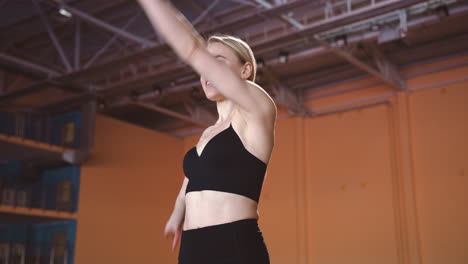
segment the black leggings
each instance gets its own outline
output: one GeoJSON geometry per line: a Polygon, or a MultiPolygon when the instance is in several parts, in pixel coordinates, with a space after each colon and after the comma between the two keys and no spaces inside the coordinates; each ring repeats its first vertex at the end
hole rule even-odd
{"type": "Polygon", "coordinates": [[[179,264],[269,264],[269,254],[256,219],[246,219],[228,223],[183,231],[181,240],[181,244],[179,254],[179,264]]]}

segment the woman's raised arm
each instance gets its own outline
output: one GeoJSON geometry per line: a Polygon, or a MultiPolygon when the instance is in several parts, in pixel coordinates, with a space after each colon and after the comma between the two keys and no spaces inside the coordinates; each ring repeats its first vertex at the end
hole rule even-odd
{"type": "Polygon", "coordinates": [[[257,117],[271,117],[276,110],[274,104],[269,96],[259,87],[254,83],[243,79],[235,72],[221,61],[217,59],[207,51],[205,42],[183,15],[171,5],[170,1],[160,0],[138,0],[142,6],[153,26],[165,40],[167,43],[182,60],[188,64],[198,73],[213,84],[221,94],[235,103],[247,113],[257,117]]]}

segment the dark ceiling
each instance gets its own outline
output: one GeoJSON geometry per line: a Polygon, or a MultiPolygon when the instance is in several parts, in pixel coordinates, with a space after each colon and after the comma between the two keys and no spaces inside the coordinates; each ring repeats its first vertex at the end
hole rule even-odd
{"type": "MultiPolygon", "coordinates": [[[[216,119],[215,105],[204,97],[198,82],[198,76],[188,67],[180,62],[154,32],[142,10],[134,0],[67,0],[2,0],[0,4],[0,67],[3,71],[0,95],[0,108],[29,112],[52,112],[73,109],[90,100],[97,100],[99,112],[142,126],[178,136],[184,136],[198,132],[198,128],[208,125],[216,119]],[[71,13],[71,18],[58,13],[61,7],[71,13]]],[[[441,0],[437,1],[351,0],[288,1],[280,0],[175,0],[171,1],[204,36],[214,33],[225,33],[238,36],[249,42],[261,64],[258,81],[280,105],[298,115],[307,114],[300,100],[293,100],[280,95],[286,93],[299,98],[305,92],[345,80],[373,74],[396,89],[405,89],[404,78],[397,69],[443,57],[466,53],[468,49],[468,3],[464,0],[441,0]],[[390,74],[382,70],[382,63],[396,70],[390,74]],[[288,56],[287,62],[280,62],[280,54],[288,56]]]]}

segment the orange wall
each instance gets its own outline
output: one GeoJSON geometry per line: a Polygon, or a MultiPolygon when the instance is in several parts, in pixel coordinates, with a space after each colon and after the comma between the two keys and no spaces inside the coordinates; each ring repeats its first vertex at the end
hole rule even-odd
{"type": "MultiPolygon", "coordinates": [[[[413,153],[415,188],[421,238],[421,247],[424,264],[448,263],[468,263],[468,131],[468,81],[461,83],[451,84],[436,88],[414,93],[409,98],[410,108],[412,149],[413,153]]],[[[464,68],[464,76],[468,76],[468,68],[464,68]]],[[[456,71],[449,74],[455,75],[456,71]]]]}
{"type": "MultiPolygon", "coordinates": [[[[372,77],[313,91],[307,95],[311,100],[306,103],[318,116],[313,118],[285,117],[278,121],[276,131],[276,142],[260,201],[260,224],[269,249],[272,263],[324,264],[335,263],[461,264],[468,263],[468,197],[466,193],[468,158],[468,66],[454,64],[468,60],[465,56],[405,69],[408,90],[399,92],[376,82],[372,77]],[[335,95],[326,93],[353,87],[357,89],[335,95]],[[427,71],[434,72],[416,76],[416,72],[427,71]]],[[[137,261],[152,263],[176,263],[176,252],[170,253],[169,242],[161,236],[165,222],[171,211],[175,197],[182,181],[182,154],[196,143],[198,135],[181,140],[100,116],[97,120],[96,145],[91,162],[83,167],[77,241],[77,263],[131,263],[137,261]]]]}
{"type": "Polygon", "coordinates": [[[182,157],[183,141],[167,135],[138,127],[99,115],[96,120],[95,146],[90,161],[83,166],[81,172],[80,195],[76,248],[76,264],[109,263],[117,264],[140,263],[176,263],[176,253],[170,251],[169,241],[165,240],[163,234],[165,222],[172,210],[176,192],[183,179],[182,167],[178,165],[182,157]]]}
{"type": "Polygon", "coordinates": [[[393,179],[391,159],[391,145],[388,106],[383,105],[361,110],[331,115],[305,120],[305,163],[306,177],[305,181],[307,206],[305,209],[308,221],[308,251],[310,263],[397,263],[397,249],[393,202],[393,179]]]}
{"type": "MultiPolygon", "coordinates": [[[[307,104],[319,116],[311,118],[284,118],[278,121],[276,131],[276,143],[260,202],[260,224],[270,251],[271,263],[361,263],[422,263],[427,264],[444,263],[463,264],[468,262],[468,212],[465,208],[468,201],[466,190],[468,183],[468,68],[464,62],[468,61],[467,55],[402,70],[407,79],[408,90],[399,92],[382,84],[374,84],[378,81],[373,78],[362,79],[311,92],[307,104]],[[351,91],[330,95],[328,93],[354,87],[351,91]],[[436,71],[418,76],[418,71],[436,71]]],[[[194,145],[198,136],[186,138],[185,149],[194,145]]]]}

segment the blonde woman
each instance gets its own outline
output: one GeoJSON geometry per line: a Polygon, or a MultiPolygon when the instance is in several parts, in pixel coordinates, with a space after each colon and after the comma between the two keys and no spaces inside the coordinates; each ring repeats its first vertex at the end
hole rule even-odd
{"type": "Polygon", "coordinates": [[[172,248],[175,249],[180,239],[179,264],[224,264],[262,264],[269,263],[269,254],[258,224],[258,204],[265,174],[274,144],[274,132],[276,117],[276,107],[273,101],[263,89],[255,83],[256,63],[251,49],[245,42],[235,37],[224,35],[214,35],[205,42],[183,16],[167,1],[159,0],[139,0],[154,27],[179,57],[193,68],[200,76],[201,85],[207,98],[216,102],[219,117],[216,123],[205,130],[198,143],[186,153],[183,163],[185,177],[175,203],[174,209],[165,227],[165,236],[173,236],[172,248]]]}

